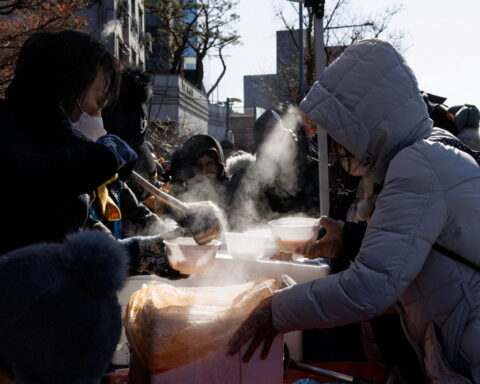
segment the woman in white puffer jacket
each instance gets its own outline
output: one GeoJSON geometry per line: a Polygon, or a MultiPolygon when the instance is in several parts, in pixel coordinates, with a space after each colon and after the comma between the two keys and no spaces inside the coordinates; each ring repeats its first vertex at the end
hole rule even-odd
{"type": "Polygon", "coordinates": [[[265,339],[264,356],[275,333],[310,328],[326,328],[370,319],[395,304],[403,323],[404,329],[422,364],[428,381],[432,383],[463,383],[480,382],[480,274],[473,268],[432,249],[432,244],[437,243],[476,265],[480,265],[480,167],[471,155],[437,140],[457,138],[446,131],[432,127],[414,75],[399,53],[388,43],[373,38],[352,45],[323,74],[302,103],[301,108],[342,147],[352,154],[348,167],[350,171],[363,176],[357,194],[360,199],[375,201],[359,254],[349,268],[343,272],[278,291],[255,310],[231,340],[231,353],[252,339],[244,360],[249,358],[258,345],[265,339]]]}

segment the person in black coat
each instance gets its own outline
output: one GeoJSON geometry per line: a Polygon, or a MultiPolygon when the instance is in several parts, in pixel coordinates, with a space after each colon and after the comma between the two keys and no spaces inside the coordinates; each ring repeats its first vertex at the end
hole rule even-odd
{"type": "MultiPolygon", "coordinates": [[[[72,31],[65,31],[58,33],[38,33],[29,38],[21,49],[12,81],[7,90],[5,100],[0,100],[0,171],[4,179],[0,193],[1,226],[0,259],[0,271],[8,267],[9,272],[26,281],[18,280],[20,285],[34,286],[39,278],[48,283],[54,283],[39,263],[32,264],[32,268],[27,270],[24,259],[15,250],[21,247],[44,243],[64,243],[72,233],[83,231],[86,227],[89,206],[99,187],[118,174],[120,179],[128,179],[137,158],[136,153],[118,136],[105,133],[101,117],[102,109],[117,98],[120,78],[117,62],[105,47],[86,34],[72,31]],[[85,134],[93,140],[85,140],[85,134]],[[7,266],[1,260],[8,260],[7,266]]],[[[95,257],[94,248],[79,245],[92,240],[99,248],[121,249],[121,263],[130,275],[145,271],[173,279],[187,277],[170,267],[162,239],[181,236],[182,230],[177,227],[167,233],[145,237],[132,237],[118,242],[104,235],[98,243],[95,239],[100,232],[85,232],[82,241],[78,241],[74,258],[82,257],[90,259],[86,265],[74,260],[69,265],[79,264],[73,274],[87,285],[90,276],[116,274],[119,268],[118,263],[105,263],[105,259],[95,257]]],[[[88,317],[83,346],[69,343],[66,337],[55,338],[43,333],[45,329],[42,324],[29,323],[29,335],[36,334],[38,346],[42,345],[47,350],[64,350],[72,356],[82,347],[87,361],[98,346],[94,336],[99,330],[99,323],[88,317]]],[[[9,339],[14,340],[15,350],[0,342],[0,360],[16,372],[24,371],[32,360],[39,359],[38,352],[21,345],[31,340],[21,338],[22,328],[11,326],[8,331],[9,339]]],[[[121,273],[115,283],[115,289],[107,289],[99,283],[90,294],[82,295],[83,300],[74,304],[80,308],[88,308],[90,300],[97,300],[97,296],[108,296],[115,302],[115,293],[125,282],[126,274],[121,273]]],[[[14,301],[20,303],[18,315],[22,315],[22,298],[18,284],[3,284],[0,305],[4,308],[14,301]]],[[[58,307],[56,322],[68,325],[68,316],[58,307]]],[[[37,372],[36,382],[52,382],[46,372],[37,372]]],[[[30,294],[43,300],[51,293],[31,289],[30,294]]],[[[7,322],[11,312],[0,311],[0,324],[7,322]]],[[[56,268],[60,261],[48,257],[42,260],[56,268]]],[[[92,367],[93,382],[99,379],[97,367],[92,367]]],[[[108,348],[103,349],[102,361],[108,361],[108,348]]],[[[16,375],[15,379],[20,383],[33,382],[26,379],[16,375]]],[[[36,251],[30,249],[28,260],[35,260],[36,251]]],[[[113,315],[117,325],[121,321],[119,310],[113,315]]],[[[78,382],[73,375],[71,380],[64,380],[60,382],[78,382]]],[[[108,338],[109,343],[120,335],[116,334],[108,338]]],[[[82,314],[91,316],[88,310],[82,314]]]]}
{"type": "Polygon", "coordinates": [[[257,119],[254,129],[255,149],[255,156],[248,154],[230,157],[227,162],[227,168],[230,178],[229,189],[232,224],[235,230],[244,230],[256,225],[265,224],[269,220],[301,212],[304,216],[317,217],[319,208],[318,189],[318,161],[311,155],[309,141],[304,129],[301,113],[292,105],[283,104],[274,109],[268,110],[257,119]]]}
{"type": "Polygon", "coordinates": [[[72,127],[86,113],[94,113],[109,100],[113,102],[118,92],[118,71],[115,59],[88,36],[77,32],[63,32],[58,34],[40,33],[30,38],[21,49],[13,80],[6,91],[6,100],[0,100],[0,169],[6,182],[0,190],[1,210],[5,218],[2,222],[2,241],[0,245],[0,254],[24,245],[46,241],[61,242],[68,233],[77,231],[84,227],[91,192],[118,172],[133,166],[135,158],[130,148],[120,140],[111,136],[112,142],[117,141],[119,151],[104,143],[85,142],[75,134],[72,127]],[[117,161],[121,156],[120,151],[124,152],[128,162],[117,161]],[[97,91],[91,87],[94,83],[105,88],[97,91]]]}
{"type": "MultiPolygon", "coordinates": [[[[80,230],[86,227],[89,205],[95,197],[95,190],[118,173],[120,179],[127,179],[137,159],[135,152],[118,136],[106,133],[102,125],[101,110],[110,103],[114,103],[118,96],[120,76],[117,62],[102,45],[86,34],[71,31],[57,33],[40,33],[33,36],[22,47],[17,64],[14,79],[7,89],[6,100],[0,100],[0,170],[11,187],[0,188],[0,200],[1,210],[5,218],[2,222],[2,241],[0,245],[0,254],[22,246],[42,242],[61,242],[69,234],[80,230]]],[[[132,274],[141,263],[146,249],[157,249],[162,253],[158,255],[163,269],[150,271],[178,278],[179,274],[173,270],[169,270],[162,237],[134,237],[123,240],[123,244],[130,249],[132,274]]],[[[169,236],[178,236],[179,231],[177,227],[169,236]]]]}
{"type": "Polygon", "coordinates": [[[229,181],[225,168],[225,162],[222,148],[218,141],[211,136],[203,134],[199,134],[191,137],[176,149],[172,157],[170,175],[171,173],[171,194],[180,199],[186,201],[210,200],[217,204],[222,208],[226,208],[226,186],[229,181]]]}
{"type": "MultiPolygon", "coordinates": [[[[148,75],[139,68],[127,66],[121,69],[121,85],[119,97],[116,103],[108,106],[101,111],[105,129],[110,134],[117,135],[127,143],[136,153],[138,157],[134,170],[159,188],[162,184],[156,180],[157,170],[157,165],[147,141],[147,109],[146,105],[152,94],[150,79],[148,75]]],[[[122,238],[139,235],[148,236],[163,232],[176,224],[173,220],[159,217],[148,208],[143,202],[151,195],[130,181],[126,182],[116,179],[108,185],[108,190],[113,203],[120,207],[121,213],[121,220],[115,221],[110,221],[101,214],[98,204],[94,204],[90,210],[94,218],[98,219],[112,231],[116,238],[122,238]]]]}

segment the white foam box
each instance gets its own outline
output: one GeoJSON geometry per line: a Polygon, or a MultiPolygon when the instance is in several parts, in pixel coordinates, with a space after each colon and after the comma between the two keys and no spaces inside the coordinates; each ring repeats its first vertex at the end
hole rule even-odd
{"type": "MultiPolygon", "coordinates": [[[[202,275],[191,275],[188,279],[174,280],[163,279],[152,275],[142,275],[130,277],[123,289],[119,292],[118,297],[123,313],[128,303],[131,295],[149,281],[160,281],[178,287],[207,286],[222,286],[242,283],[266,276],[276,276],[281,278],[282,274],[287,274],[298,283],[309,281],[326,276],[330,273],[330,267],[324,262],[318,261],[306,263],[302,262],[271,260],[262,259],[254,261],[235,260],[225,251],[218,251],[216,257],[214,265],[202,275]]],[[[291,357],[296,360],[302,360],[302,331],[294,331],[285,335],[285,342],[289,348],[291,357]]],[[[122,334],[111,362],[116,365],[127,365],[129,361],[129,351],[125,334],[122,327],[122,334]]]]}
{"type": "Polygon", "coordinates": [[[240,352],[232,356],[228,355],[226,351],[222,351],[214,352],[204,357],[186,365],[161,373],[152,374],[146,370],[133,355],[130,363],[129,382],[137,384],[211,384],[215,383],[236,384],[283,384],[283,337],[278,334],[273,343],[269,355],[265,360],[260,360],[261,346],[257,349],[251,359],[248,363],[243,363],[241,359],[248,345],[243,346],[240,352]]]}

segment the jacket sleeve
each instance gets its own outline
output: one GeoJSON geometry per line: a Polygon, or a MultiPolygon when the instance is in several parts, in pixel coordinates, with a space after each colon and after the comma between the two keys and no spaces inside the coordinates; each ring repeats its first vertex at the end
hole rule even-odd
{"type": "Polygon", "coordinates": [[[298,329],[331,327],[365,320],[382,313],[401,296],[404,291],[420,272],[432,246],[445,224],[447,215],[445,201],[440,183],[427,158],[414,146],[400,151],[390,164],[383,189],[376,201],[376,208],[370,221],[359,253],[352,265],[343,272],[301,284],[276,292],[273,298],[273,321],[275,328],[282,332],[287,332],[298,329]]]}
{"type": "Polygon", "coordinates": [[[114,155],[104,145],[93,143],[80,143],[70,148],[62,148],[42,151],[42,148],[37,148],[33,151],[29,148],[32,144],[26,142],[26,138],[20,134],[16,133],[13,126],[6,127],[3,125],[0,130],[0,174],[11,185],[15,187],[20,194],[35,195],[41,197],[50,197],[56,195],[60,200],[66,194],[71,196],[90,192],[113,176],[117,171],[117,163],[114,155]]]}

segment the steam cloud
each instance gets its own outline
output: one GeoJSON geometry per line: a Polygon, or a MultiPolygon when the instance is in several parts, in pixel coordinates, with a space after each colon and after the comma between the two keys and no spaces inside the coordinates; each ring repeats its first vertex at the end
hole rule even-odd
{"type": "Polygon", "coordinates": [[[112,20],[104,24],[101,35],[101,42],[105,44],[110,36],[111,35],[115,33],[117,29],[117,20],[112,20]]]}

